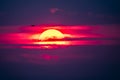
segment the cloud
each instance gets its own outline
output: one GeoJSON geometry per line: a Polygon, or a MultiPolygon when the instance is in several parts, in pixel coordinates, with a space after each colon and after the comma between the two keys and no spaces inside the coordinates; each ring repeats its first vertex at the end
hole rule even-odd
{"type": "Polygon", "coordinates": [[[78,15],[78,13],[73,11],[68,11],[63,9],[55,8],[51,8],[49,9],[50,13],[54,14],[57,13],[59,13],[60,15],[73,16],[78,15]]]}
{"type": "Polygon", "coordinates": [[[49,9],[50,13],[52,13],[53,14],[59,11],[60,12],[64,11],[63,10],[58,8],[51,8],[49,9]]]}

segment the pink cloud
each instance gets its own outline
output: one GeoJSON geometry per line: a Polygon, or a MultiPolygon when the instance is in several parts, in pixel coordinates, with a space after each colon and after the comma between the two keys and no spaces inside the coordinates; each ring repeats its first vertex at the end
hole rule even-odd
{"type": "Polygon", "coordinates": [[[57,11],[61,12],[65,11],[64,10],[57,8],[50,8],[49,11],[51,11],[49,12],[53,14],[57,12],[57,11]]]}
{"type": "Polygon", "coordinates": [[[53,15],[55,13],[60,9],[56,8],[51,8],[50,11],[53,15]]]}

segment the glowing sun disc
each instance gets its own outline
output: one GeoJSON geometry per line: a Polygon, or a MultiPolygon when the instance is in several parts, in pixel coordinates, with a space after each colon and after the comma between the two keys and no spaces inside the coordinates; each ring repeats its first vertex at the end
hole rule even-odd
{"type": "Polygon", "coordinates": [[[64,34],[58,30],[54,29],[50,29],[46,30],[42,33],[41,34],[39,38],[39,40],[43,40],[41,41],[52,39],[63,39],[64,38],[64,34]]]}

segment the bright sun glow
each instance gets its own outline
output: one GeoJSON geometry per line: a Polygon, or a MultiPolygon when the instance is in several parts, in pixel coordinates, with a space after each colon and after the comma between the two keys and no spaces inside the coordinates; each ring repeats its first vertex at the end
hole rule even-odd
{"type": "Polygon", "coordinates": [[[58,30],[54,29],[49,29],[45,31],[40,35],[39,39],[43,41],[45,40],[56,39],[63,39],[64,38],[64,34],[58,30]]]}

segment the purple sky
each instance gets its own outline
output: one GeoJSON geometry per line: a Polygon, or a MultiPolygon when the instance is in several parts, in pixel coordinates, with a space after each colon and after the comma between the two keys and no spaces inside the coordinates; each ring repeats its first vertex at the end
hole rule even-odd
{"type": "Polygon", "coordinates": [[[40,24],[63,24],[68,25],[85,24],[104,24],[119,23],[120,17],[119,5],[117,0],[96,0],[92,1],[88,0],[0,0],[0,25],[23,25],[40,24]]]}

